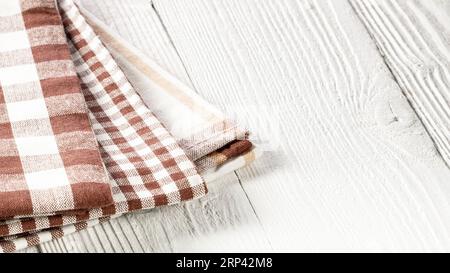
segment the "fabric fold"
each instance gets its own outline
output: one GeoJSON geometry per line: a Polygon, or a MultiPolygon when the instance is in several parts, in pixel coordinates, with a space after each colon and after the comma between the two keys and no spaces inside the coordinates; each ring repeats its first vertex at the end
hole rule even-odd
{"type": "Polygon", "coordinates": [[[242,128],[219,109],[205,100],[192,89],[172,75],[136,48],[117,35],[87,10],[80,7],[81,13],[107,48],[144,102],[161,121],[178,142],[190,159],[194,161],[198,169],[206,181],[212,181],[226,174],[249,164],[262,155],[263,151],[248,140],[249,132],[242,128]]]}
{"type": "MultiPolygon", "coordinates": [[[[62,19],[72,64],[81,88],[82,99],[90,123],[89,128],[94,134],[103,167],[108,177],[106,184],[113,195],[109,203],[88,209],[71,210],[42,216],[32,213],[26,218],[16,218],[0,221],[0,252],[10,252],[61,237],[133,211],[153,208],[157,206],[174,204],[203,196],[207,191],[205,181],[209,182],[250,163],[262,154],[248,139],[249,132],[243,130],[221,112],[136,49],[116,35],[87,11],[77,7],[72,0],[57,1],[62,19]]],[[[36,40],[49,40],[56,39],[50,33],[36,40]]],[[[39,0],[34,3],[48,4],[53,1],[39,0]]],[[[82,158],[81,153],[74,158],[82,158]]]]}
{"type": "Polygon", "coordinates": [[[11,26],[0,29],[0,219],[19,218],[28,215],[48,215],[65,211],[105,206],[113,202],[108,178],[98,148],[97,142],[90,125],[87,110],[66,40],[60,16],[54,1],[25,1],[11,0],[9,4],[1,7],[0,24],[11,26]]]}

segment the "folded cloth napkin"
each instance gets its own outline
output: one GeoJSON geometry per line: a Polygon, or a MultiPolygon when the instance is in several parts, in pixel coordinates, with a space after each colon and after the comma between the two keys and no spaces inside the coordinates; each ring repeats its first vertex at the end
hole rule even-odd
{"type": "Polygon", "coordinates": [[[0,1],[0,219],[19,218],[28,215],[48,215],[56,212],[105,206],[113,202],[109,180],[104,168],[96,140],[90,125],[87,110],[69,50],[60,17],[53,1],[11,1],[0,1]]]}
{"type": "MultiPolygon", "coordinates": [[[[246,138],[248,134],[226,119],[223,114],[125,42],[116,36],[91,15],[84,11],[82,16],[71,0],[60,1],[60,7],[76,70],[79,76],[88,107],[92,125],[100,147],[102,157],[111,178],[110,182],[113,190],[114,205],[94,209],[82,212],[24,219],[12,219],[0,223],[0,251],[12,251],[60,237],[138,209],[148,209],[158,205],[171,204],[201,196],[206,193],[205,185],[185,159],[186,154],[192,160],[207,182],[245,165],[261,154],[246,138]],[[152,165],[161,153],[161,142],[170,153],[176,152],[168,163],[152,169],[152,165]],[[180,169],[187,173],[188,179],[182,178],[180,183],[171,178],[171,174],[176,173],[175,177],[179,178],[180,169]],[[163,127],[134,92],[134,86],[146,104],[163,124],[163,127]],[[169,135],[158,135],[159,143],[155,143],[155,134],[162,134],[165,126],[176,139],[169,135]],[[179,130],[177,115],[184,123],[189,125],[187,130],[179,130]],[[149,147],[154,156],[141,157],[148,149],[140,152],[141,147],[149,147]],[[162,180],[155,178],[162,169],[167,173],[162,180]],[[143,139],[147,145],[143,145],[138,139],[143,139]],[[150,139],[150,146],[144,139],[150,139]],[[85,17],[89,19],[89,24],[85,22],[85,17]],[[125,77],[122,70],[130,80],[125,77]]],[[[164,157],[159,162],[168,162],[164,157]]]]}
{"type": "Polygon", "coordinates": [[[242,129],[215,106],[207,102],[194,91],[162,68],[144,54],[118,36],[103,23],[85,9],[80,8],[81,13],[110,52],[132,85],[145,103],[158,118],[174,137],[190,159],[194,161],[195,165],[206,181],[211,181],[230,172],[247,165],[263,154],[262,150],[251,143],[247,138],[249,132],[242,129]]]}
{"type": "MultiPolygon", "coordinates": [[[[64,45],[66,59],[61,62],[59,56],[49,60],[42,65],[35,63],[39,59],[35,57],[31,68],[27,65],[11,70],[2,71],[2,87],[7,111],[1,117],[7,116],[15,121],[32,120],[45,117],[41,112],[51,112],[49,120],[50,128],[46,128],[41,125],[17,132],[21,136],[29,131],[37,135],[38,141],[28,140],[33,137],[14,138],[10,145],[18,145],[20,150],[33,156],[50,151],[59,144],[62,151],[71,153],[73,157],[63,154],[58,158],[67,158],[67,163],[54,166],[55,175],[51,170],[30,175],[31,181],[24,181],[33,185],[33,192],[45,187],[40,184],[50,184],[48,192],[39,193],[37,200],[44,204],[37,207],[39,213],[65,211],[60,214],[30,218],[6,220],[1,229],[2,235],[18,234],[23,230],[37,230],[140,209],[175,203],[204,195],[207,191],[203,180],[198,174],[193,163],[188,159],[185,153],[158,120],[142,102],[110,55],[80,15],[71,1],[61,1],[62,22],[54,1],[39,0],[31,1],[10,0],[4,6],[11,10],[23,11],[21,16],[27,12],[37,16],[30,19],[30,28],[42,25],[41,23],[51,19],[51,25],[58,29],[62,39],[51,33],[46,33],[42,36],[34,34],[34,41],[42,42],[48,40],[55,44],[64,45]],[[9,105],[9,88],[19,82],[15,73],[23,70],[38,73],[42,70],[41,82],[34,85],[44,86],[42,80],[58,78],[66,75],[76,79],[77,74],[82,88],[82,94],[77,81],[75,100],[68,96],[48,101],[46,97],[56,92],[61,92],[58,86],[47,91],[48,95],[36,95],[36,99],[41,101],[25,104],[20,102],[9,105]],[[88,170],[92,173],[90,165],[84,166],[92,161],[92,155],[96,155],[99,167],[96,184],[88,185],[84,188],[64,181],[62,173],[65,166],[85,164],[74,171],[70,169],[74,182],[92,181],[95,173],[85,177],[88,170]],[[84,131],[90,132],[94,149],[92,153],[83,146],[89,139],[82,135],[71,134],[51,143],[47,138],[58,139],[58,133],[84,131]],[[65,192],[58,194],[59,189],[66,184],[73,192],[81,195],[80,201],[74,202],[72,196],[65,192]],[[71,119],[59,120],[60,112],[68,114],[71,119]],[[72,111],[77,114],[81,111],[83,115],[71,118],[72,111]],[[38,134],[40,129],[44,130],[43,137],[38,134]],[[66,40],[63,30],[63,22],[68,41],[66,40]],[[71,209],[77,209],[76,213],[66,211],[71,209]],[[106,167],[108,176],[106,176],[103,162],[106,167]],[[54,126],[51,120],[56,116],[54,126]],[[14,229],[20,224],[20,230],[14,229]],[[38,142],[42,137],[45,141],[38,142]],[[105,188],[102,193],[100,186],[105,188]],[[97,140],[99,147],[95,146],[97,140]]],[[[28,165],[40,167],[40,161],[45,160],[50,163],[58,161],[52,157],[27,158],[28,165]]],[[[8,198],[5,207],[6,213],[15,204],[20,204],[22,196],[8,198]]],[[[53,48],[41,48],[42,54],[52,53],[53,48]]],[[[10,16],[2,16],[2,20],[14,20],[15,13],[10,16]]],[[[23,93],[34,90],[27,87],[19,86],[23,93]]],[[[25,79],[39,79],[38,75],[29,74],[25,79]]],[[[14,45],[21,45],[25,41],[21,39],[10,43],[14,45]]],[[[5,188],[12,184],[18,188],[21,184],[13,180],[5,188]]],[[[2,5],[2,15],[6,15],[2,5]]],[[[24,53],[16,53],[23,58],[24,53]]],[[[27,210],[17,212],[27,214],[27,210]]],[[[15,128],[15,122],[9,126],[15,128]]],[[[35,209],[28,214],[34,214],[35,209]]]]}

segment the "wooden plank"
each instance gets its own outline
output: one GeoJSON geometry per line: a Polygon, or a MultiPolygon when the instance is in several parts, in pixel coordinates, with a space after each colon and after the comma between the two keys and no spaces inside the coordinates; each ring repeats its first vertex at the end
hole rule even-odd
{"type": "Polygon", "coordinates": [[[271,139],[277,146],[272,158],[258,162],[238,174],[273,248],[286,251],[363,250],[450,250],[449,178],[450,174],[428,135],[380,56],[374,43],[347,1],[222,1],[218,0],[168,1],[154,0],[154,4],[197,90],[209,100],[227,109],[238,109],[246,121],[251,124],[262,139],[271,139]]]}
{"type": "Polygon", "coordinates": [[[429,1],[407,0],[394,1],[384,0],[353,0],[352,4],[376,42],[391,70],[434,141],[445,161],[450,166],[450,36],[450,2],[435,0],[429,1]]]}
{"type": "Polygon", "coordinates": [[[101,20],[106,23],[126,40],[144,52],[159,64],[186,84],[192,87],[192,85],[180,59],[156,13],[152,6],[152,2],[147,0],[126,0],[122,1],[118,0],[107,1],[109,0],[94,1],[80,0],[80,4],[87,9],[101,20]]]}
{"type": "Polygon", "coordinates": [[[42,246],[42,251],[190,251],[275,250],[280,251],[435,250],[450,251],[449,179],[450,174],[429,136],[405,98],[362,23],[346,1],[225,1],[213,0],[179,1],[154,1],[154,10],[148,0],[103,1],[83,1],[91,11],[117,30],[123,36],[199,92],[210,101],[230,111],[238,112],[242,122],[250,125],[261,141],[271,139],[274,151],[251,167],[238,172],[242,187],[233,174],[212,186],[210,196],[184,205],[158,209],[145,214],[131,215],[42,246]]]}
{"type": "MultiPolygon", "coordinates": [[[[232,174],[209,186],[209,194],[204,198],[179,205],[155,209],[148,212],[131,214],[65,237],[61,239],[42,244],[40,247],[43,252],[159,252],[182,251],[257,251],[270,250],[270,246],[262,230],[247,198],[236,176],[232,174]]],[[[139,0],[116,0],[112,1],[103,0],[99,1],[85,1],[81,2],[85,7],[150,56],[182,80],[189,84],[189,78],[186,73],[160,22],[149,1],[139,0]],[[140,32],[145,33],[143,37],[140,32]]]]}
{"type": "Polygon", "coordinates": [[[250,207],[247,199],[241,195],[242,189],[233,174],[210,186],[210,192],[208,197],[178,205],[155,209],[147,212],[137,213],[118,218],[77,233],[40,245],[42,252],[140,252],[223,251],[256,251],[269,250],[268,245],[256,219],[249,213],[250,207]]]}

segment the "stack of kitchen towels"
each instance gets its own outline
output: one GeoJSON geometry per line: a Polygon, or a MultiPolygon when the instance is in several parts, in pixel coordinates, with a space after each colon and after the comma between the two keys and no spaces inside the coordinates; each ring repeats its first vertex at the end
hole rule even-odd
{"type": "Polygon", "coordinates": [[[206,184],[223,175],[246,165],[260,155],[260,151],[248,140],[248,132],[239,128],[222,113],[133,47],[118,37],[87,11],[76,6],[72,0],[0,0],[0,252],[12,252],[78,231],[127,213],[176,203],[201,197],[207,193],[206,184]]]}

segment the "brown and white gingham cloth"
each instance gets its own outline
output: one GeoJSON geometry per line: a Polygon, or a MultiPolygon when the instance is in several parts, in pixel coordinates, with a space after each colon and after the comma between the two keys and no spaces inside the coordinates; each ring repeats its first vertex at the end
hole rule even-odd
{"type": "MultiPolygon", "coordinates": [[[[71,213],[23,219],[6,220],[0,229],[0,235],[5,236],[23,233],[29,230],[37,230],[79,222],[85,220],[106,217],[140,209],[146,209],[161,205],[166,205],[203,196],[206,192],[206,186],[196,170],[194,165],[178,145],[175,140],[143,103],[114,61],[109,53],[79,13],[75,5],[70,1],[60,1],[60,7],[65,29],[69,42],[73,63],[82,87],[82,91],[89,110],[89,118],[101,151],[101,156],[108,172],[114,204],[105,206],[100,205],[93,209],[71,213]]],[[[31,1],[41,5],[48,5],[54,1],[31,1]]],[[[1,245],[3,250],[11,249],[4,241],[1,245]]],[[[51,10],[56,11],[54,5],[51,10]]],[[[6,237],[1,240],[11,239],[6,237]]]]}
{"type": "MultiPolygon", "coordinates": [[[[190,90],[142,55],[136,58],[139,53],[131,46],[122,41],[117,37],[108,37],[114,33],[109,32],[106,26],[101,27],[92,22],[93,18],[83,10],[85,17],[90,18],[89,22],[95,29],[101,40],[106,44],[113,55],[120,63],[121,68],[130,76],[132,84],[144,88],[139,90],[140,94],[146,101],[152,110],[155,109],[158,117],[176,138],[177,142],[188,152],[188,157],[195,161],[196,165],[207,181],[211,181],[224,174],[246,165],[256,158],[259,153],[248,140],[239,139],[241,130],[227,121],[223,114],[190,90]],[[173,128],[177,120],[172,118],[174,108],[181,109],[188,105],[190,106],[188,111],[183,112],[183,122],[193,120],[197,126],[188,128],[188,134],[181,136],[173,128]],[[141,85],[135,80],[141,76],[151,84],[141,85]],[[172,108],[155,108],[154,105],[167,105],[167,101],[171,102],[172,108]],[[144,93],[149,91],[158,93],[154,100],[144,93]],[[137,73],[135,69],[144,72],[150,71],[153,73],[137,73]],[[129,63],[124,65],[124,55],[129,63]],[[155,90],[155,85],[162,87],[155,90]],[[171,95],[165,97],[164,93],[171,95]]],[[[118,210],[114,215],[101,217],[96,220],[97,216],[91,213],[74,216],[64,216],[38,217],[30,219],[13,220],[0,224],[0,234],[4,234],[0,242],[0,251],[13,251],[63,236],[121,215],[118,210]]],[[[61,5],[72,6],[71,1],[64,1],[61,5]]],[[[89,43],[98,43],[95,39],[90,39],[89,43]]]]}
{"type": "Polygon", "coordinates": [[[71,50],[72,57],[88,107],[93,129],[99,143],[103,160],[110,175],[114,204],[110,206],[93,209],[88,212],[89,218],[95,218],[142,209],[152,208],[156,206],[172,204],[202,196],[207,192],[203,180],[197,172],[194,165],[178,145],[175,140],[144,104],[110,54],[81,15],[71,0],[62,0],[60,5],[63,22],[71,50]]]}
{"type": "Polygon", "coordinates": [[[217,178],[249,164],[258,157],[262,155],[262,150],[247,139],[249,132],[243,129],[235,122],[231,120],[215,106],[205,100],[194,91],[126,41],[117,35],[87,10],[80,7],[80,11],[95,32],[111,53],[126,76],[144,102],[158,118],[169,131],[190,159],[193,160],[198,170],[207,182],[211,182],[217,178]]]}
{"type": "Polygon", "coordinates": [[[105,206],[113,202],[108,178],[103,165],[97,143],[89,122],[87,110],[66,40],[59,14],[52,0],[29,1],[10,0],[1,2],[0,9],[0,220],[25,215],[48,215],[56,212],[105,206]]]}

